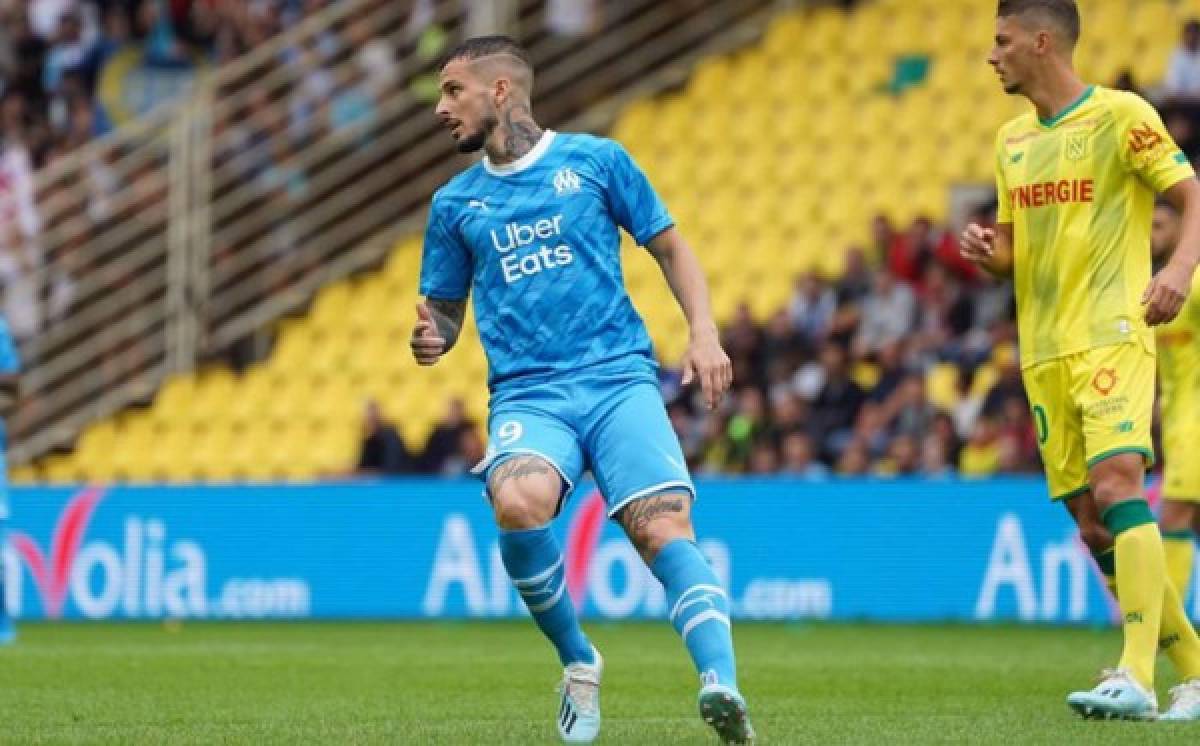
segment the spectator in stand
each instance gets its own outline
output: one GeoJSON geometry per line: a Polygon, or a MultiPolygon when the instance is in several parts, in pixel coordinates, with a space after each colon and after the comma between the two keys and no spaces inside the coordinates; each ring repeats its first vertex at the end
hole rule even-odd
{"type": "Polygon", "coordinates": [[[728,433],[728,419],[718,411],[709,413],[703,422],[705,446],[700,458],[700,471],[711,474],[726,472],[733,469],[733,462],[731,455],[733,448],[728,433]]]}
{"type": "Polygon", "coordinates": [[[787,314],[794,329],[800,334],[803,341],[809,349],[814,349],[823,342],[827,335],[837,306],[837,299],[834,292],[816,271],[810,271],[796,279],[793,292],[787,308],[787,314]]]}
{"type": "Polygon", "coordinates": [[[921,475],[927,478],[947,478],[953,476],[954,472],[951,462],[951,457],[942,438],[935,433],[929,433],[921,440],[921,460],[920,469],[921,475]]]}
{"type": "Polygon", "coordinates": [[[835,284],[835,299],[838,306],[851,305],[857,304],[870,294],[874,285],[874,277],[866,258],[864,250],[860,247],[852,247],[846,252],[844,272],[835,284]]]}
{"type": "Polygon", "coordinates": [[[868,394],[868,398],[875,403],[881,404],[889,400],[902,382],[908,375],[904,360],[905,344],[902,338],[886,343],[880,348],[876,357],[878,364],[878,378],[868,394]]]}
{"type": "Polygon", "coordinates": [[[24,5],[11,9],[7,24],[10,30],[15,60],[15,68],[6,77],[4,91],[5,95],[15,95],[34,108],[39,107],[45,99],[45,93],[42,86],[43,74],[43,60],[48,47],[46,41],[37,34],[30,23],[30,17],[24,5]]]}
{"type": "Polygon", "coordinates": [[[872,220],[871,226],[872,246],[872,264],[886,265],[891,252],[893,243],[897,238],[897,232],[889,216],[883,213],[879,213],[872,220]]]}
{"type": "Polygon", "coordinates": [[[687,463],[693,468],[699,464],[703,454],[705,443],[703,423],[693,416],[686,402],[681,400],[676,400],[668,406],[668,417],[679,441],[687,463]]]}
{"type": "Polygon", "coordinates": [[[863,476],[869,474],[871,463],[870,455],[867,448],[862,442],[855,440],[850,442],[842,452],[837,462],[836,473],[840,476],[863,476]]]}
{"type": "Polygon", "coordinates": [[[460,433],[456,451],[446,460],[441,469],[441,475],[448,477],[465,476],[485,458],[486,451],[483,440],[476,428],[464,428],[460,433]]]}
{"type": "Polygon", "coordinates": [[[337,137],[356,140],[359,145],[365,145],[369,142],[371,129],[377,117],[376,103],[366,83],[365,74],[357,66],[348,65],[339,70],[339,85],[329,104],[329,130],[337,137]]]}
{"type": "Polygon", "coordinates": [[[1001,471],[1009,473],[1040,473],[1040,458],[1035,430],[1029,405],[1023,392],[1005,400],[999,419],[998,436],[1002,445],[1002,456],[1001,471]]]}
{"type": "MultiPolygon", "coordinates": [[[[937,232],[933,250],[934,264],[942,267],[958,282],[973,286],[979,283],[984,274],[978,266],[962,258],[956,233],[952,230],[942,229],[937,232]]],[[[994,205],[988,204],[978,205],[968,214],[968,221],[989,227],[993,226],[995,209],[994,205]]]]}
{"type": "Polygon", "coordinates": [[[951,415],[943,411],[938,411],[935,415],[930,431],[927,435],[931,435],[939,440],[947,460],[951,467],[956,464],[961,451],[962,443],[956,431],[954,420],[951,415]]]}
{"type": "Polygon", "coordinates": [[[875,469],[875,474],[879,476],[900,477],[915,476],[920,470],[920,452],[916,438],[910,435],[899,435],[891,440],[889,444],[886,457],[878,463],[875,469]]]}
{"type": "Polygon", "coordinates": [[[1170,104],[1186,103],[1190,104],[1200,102],[1200,19],[1191,19],[1183,27],[1181,44],[1172,53],[1163,85],[1163,92],[1170,104]]]}
{"type": "Polygon", "coordinates": [[[7,320],[13,337],[22,347],[35,339],[41,330],[42,314],[38,273],[40,260],[34,241],[25,235],[16,221],[0,222],[0,295],[3,299],[3,315],[7,320]]]}
{"type": "Polygon", "coordinates": [[[865,397],[857,383],[850,377],[846,352],[840,345],[830,342],[824,346],[821,353],[822,385],[816,398],[812,403],[812,426],[818,440],[820,451],[830,456],[840,453],[850,438],[865,397]]]}
{"type": "Polygon", "coordinates": [[[475,423],[467,416],[465,404],[462,399],[454,398],[449,402],[447,412],[431,433],[422,452],[419,470],[424,473],[433,474],[442,473],[447,461],[459,451],[463,431],[476,428],[475,423]]]}
{"type": "Polygon", "coordinates": [[[886,405],[892,432],[899,436],[910,436],[917,438],[930,431],[937,416],[937,410],[928,399],[925,379],[919,374],[909,372],[886,405]]]}
{"type": "Polygon", "coordinates": [[[768,431],[773,440],[780,443],[790,434],[800,432],[806,432],[808,422],[811,416],[806,403],[793,393],[789,391],[784,391],[771,399],[770,412],[768,431]]]}
{"type": "Polygon", "coordinates": [[[47,94],[52,95],[58,92],[65,76],[70,73],[75,73],[87,81],[94,81],[97,75],[98,53],[96,36],[85,37],[81,20],[78,14],[72,10],[61,17],[57,31],[46,55],[43,67],[43,89],[47,94]]]}
{"type": "Polygon", "coordinates": [[[927,266],[922,284],[914,344],[926,364],[943,361],[959,361],[965,353],[963,347],[965,334],[971,329],[973,320],[973,305],[969,296],[962,292],[961,285],[950,276],[947,269],[935,261],[927,266]]]}
{"type": "Polygon", "coordinates": [[[741,389],[737,395],[737,410],[728,422],[727,435],[731,447],[727,459],[728,465],[735,470],[741,471],[747,468],[753,445],[767,433],[766,409],[763,394],[757,387],[748,386],[741,389]]]}
{"type": "Polygon", "coordinates": [[[1016,398],[1024,404],[1026,400],[1025,390],[1022,381],[1017,352],[1012,345],[997,347],[993,355],[993,363],[997,372],[997,379],[984,398],[982,406],[982,415],[996,420],[1002,416],[1006,403],[1009,399],[1016,398]]]}
{"type": "Polygon", "coordinates": [[[830,469],[817,459],[812,438],[804,432],[792,431],[783,437],[781,443],[781,462],[780,467],[781,473],[790,476],[814,480],[828,478],[830,469]]]}
{"type": "Polygon", "coordinates": [[[854,343],[855,358],[867,357],[876,353],[884,346],[900,340],[912,330],[916,315],[916,296],[910,286],[894,278],[888,271],[876,272],[872,293],[863,300],[861,317],[854,343]]]}
{"type": "Polygon", "coordinates": [[[367,403],[364,424],[364,432],[356,474],[363,476],[380,476],[406,474],[415,471],[415,463],[403,440],[393,425],[385,419],[377,402],[372,400],[367,403]]]}
{"type": "Polygon", "coordinates": [[[384,101],[388,94],[393,91],[399,82],[399,68],[392,46],[386,38],[372,35],[371,26],[367,19],[360,19],[350,25],[348,34],[351,46],[356,49],[355,58],[359,68],[364,77],[364,86],[377,103],[384,101]]]}
{"type": "Polygon", "coordinates": [[[853,432],[853,440],[866,446],[869,456],[873,459],[881,457],[885,454],[890,440],[890,434],[887,428],[888,424],[882,406],[875,402],[867,400],[863,404],[858,413],[853,432]]]}
{"type": "Polygon", "coordinates": [[[932,221],[927,216],[920,216],[915,219],[906,233],[894,236],[889,244],[886,259],[886,269],[893,277],[906,283],[911,286],[918,287],[926,266],[932,261],[934,250],[934,238],[932,221]]]}
{"type": "Polygon", "coordinates": [[[771,369],[794,370],[800,365],[807,350],[806,341],[793,325],[785,308],[780,308],[770,318],[762,335],[762,349],[761,364],[765,367],[758,374],[758,379],[767,382],[771,380],[771,369]]]}
{"type": "Polygon", "coordinates": [[[763,437],[753,441],[748,460],[747,473],[754,475],[768,475],[776,473],[779,467],[779,458],[778,451],[771,438],[763,437]]]}
{"type": "Polygon", "coordinates": [[[545,10],[546,26],[551,33],[561,36],[576,37],[590,34],[599,27],[599,11],[596,0],[546,0],[545,10]]]}
{"type": "Polygon", "coordinates": [[[289,103],[289,125],[290,135],[296,142],[311,142],[326,133],[322,113],[327,111],[336,85],[335,78],[324,63],[316,37],[307,37],[299,48],[294,50],[294,63],[306,70],[301,80],[292,90],[289,103]]]}
{"type": "Polygon", "coordinates": [[[734,380],[746,384],[756,383],[760,381],[759,375],[764,369],[762,356],[763,350],[762,332],[755,322],[749,304],[744,301],[737,306],[734,318],[724,329],[722,335],[722,345],[732,362],[733,368],[734,380]]]}
{"type": "Polygon", "coordinates": [[[986,417],[981,417],[976,423],[970,438],[960,453],[959,462],[959,473],[965,478],[976,478],[992,476],[1000,469],[1001,452],[995,424],[986,417]]]}

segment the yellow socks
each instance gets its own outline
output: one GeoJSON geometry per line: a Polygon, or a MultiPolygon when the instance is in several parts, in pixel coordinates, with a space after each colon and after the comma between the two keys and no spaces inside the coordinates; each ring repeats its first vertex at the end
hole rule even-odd
{"type": "Polygon", "coordinates": [[[1180,531],[1166,531],[1162,533],[1167,566],[1168,576],[1182,600],[1186,601],[1190,590],[1195,550],[1193,533],[1187,529],[1180,531]]]}
{"type": "Polygon", "coordinates": [[[1168,581],[1163,601],[1161,631],[1159,646],[1167,654],[1179,674],[1180,680],[1186,681],[1200,676],[1200,640],[1188,616],[1182,599],[1172,583],[1168,581]]]}
{"type": "MultiPolygon", "coordinates": [[[[1180,679],[1185,681],[1200,675],[1200,640],[1187,614],[1182,599],[1169,582],[1165,587],[1162,611],[1162,619],[1159,640],[1159,649],[1166,653],[1179,675],[1180,679]]],[[[1117,598],[1117,590],[1114,549],[1093,555],[1105,578],[1107,588],[1117,598]]]]}
{"type": "Polygon", "coordinates": [[[1154,670],[1167,583],[1165,558],[1162,539],[1152,513],[1144,500],[1136,499],[1115,504],[1103,513],[1103,521],[1115,538],[1115,552],[1118,599],[1123,618],[1124,648],[1119,666],[1130,671],[1139,682],[1151,692],[1154,687],[1154,670]]]}

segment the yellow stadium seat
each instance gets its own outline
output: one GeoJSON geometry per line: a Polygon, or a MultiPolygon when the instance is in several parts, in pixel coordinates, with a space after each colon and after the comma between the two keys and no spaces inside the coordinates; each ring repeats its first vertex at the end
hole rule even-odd
{"type": "Polygon", "coordinates": [[[34,464],[24,464],[13,467],[10,472],[10,478],[13,484],[20,485],[29,485],[37,483],[42,477],[41,470],[34,464]]]}

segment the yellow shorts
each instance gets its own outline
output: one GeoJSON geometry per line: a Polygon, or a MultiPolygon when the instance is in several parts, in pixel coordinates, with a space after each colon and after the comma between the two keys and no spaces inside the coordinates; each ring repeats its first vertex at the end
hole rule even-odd
{"type": "Polygon", "coordinates": [[[1180,421],[1178,417],[1169,412],[1164,412],[1162,449],[1164,458],[1162,492],[1165,498],[1178,501],[1200,503],[1200,459],[1197,455],[1197,444],[1200,444],[1200,423],[1194,422],[1194,417],[1180,421]]]}
{"type": "Polygon", "coordinates": [[[1087,491],[1089,467],[1108,457],[1127,452],[1141,453],[1149,465],[1154,459],[1151,432],[1156,367],[1154,355],[1140,341],[1097,348],[1036,364],[1022,371],[1051,495],[1054,500],[1068,499],[1087,491]]]}

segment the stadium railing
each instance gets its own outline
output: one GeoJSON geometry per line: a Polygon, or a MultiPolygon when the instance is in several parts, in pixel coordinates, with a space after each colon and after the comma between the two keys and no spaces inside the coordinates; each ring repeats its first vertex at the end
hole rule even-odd
{"type": "MultiPolygon", "coordinates": [[[[383,0],[343,0],[261,47],[197,80],[187,100],[173,102],[48,165],[35,176],[42,262],[36,271],[46,309],[44,332],[24,343],[23,402],[13,422],[12,462],[23,463],[70,444],[86,423],[147,401],[169,373],[190,370],[247,339],[262,340],[277,319],[302,310],[320,286],[379,264],[401,235],[419,230],[424,207],[433,189],[466,163],[441,131],[420,88],[436,66],[428,31],[410,29],[407,5],[383,0]],[[363,96],[357,32],[391,49],[394,77],[363,96]],[[305,112],[309,87],[321,85],[331,81],[324,104],[305,112]],[[331,100],[342,107],[340,128],[328,124],[331,100]]],[[[633,95],[683,82],[691,62],[703,53],[747,43],[772,10],[771,0],[715,0],[696,13],[690,4],[635,0],[613,6],[600,32],[580,38],[557,37],[544,29],[542,0],[519,0],[513,32],[532,54],[539,71],[536,113],[548,125],[599,130],[633,95]]],[[[452,40],[464,21],[457,3],[438,3],[433,24],[452,40]]]]}

